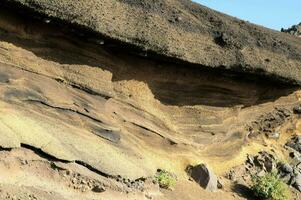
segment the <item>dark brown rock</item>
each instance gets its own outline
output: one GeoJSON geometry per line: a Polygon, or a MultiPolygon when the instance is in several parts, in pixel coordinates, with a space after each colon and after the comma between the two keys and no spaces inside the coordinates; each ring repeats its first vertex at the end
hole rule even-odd
{"type": "Polygon", "coordinates": [[[293,108],[293,112],[296,114],[301,114],[301,105],[297,105],[293,108]]]}
{"type": "Polygon", "coordinates": [[[297,24],[299,25],[294,25],[291,27],[287,29],[281,29],[282,32],[285,32],[295,36],[301,37],[301,23],[297,24]]]}
{"type": "Polygon", "coordinates": [[[105,191],[105,188],[101,186],[94,186],[96,187],[92,188],[92,191],[98,193],[100,193],[105,191]]]}

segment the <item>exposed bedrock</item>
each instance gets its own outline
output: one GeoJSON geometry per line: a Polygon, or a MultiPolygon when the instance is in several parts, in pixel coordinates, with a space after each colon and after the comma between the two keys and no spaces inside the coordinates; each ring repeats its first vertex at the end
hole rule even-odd
{"type": "MultiPolygon", "coordinates": [[[[111,12],[112,9],[103,9],[99,6],[113,6],[112,1],[85,1],[86,4],[95,3],[90,12],[96,15],[95,24],[90,15],[75,15],[72,23],[93,28],[104,36],[152,50],[158,55],[177,58],[184,62],[175,62],[157,57],[143,57],[133,54],[117,45],[115,40],[104,40],[105,44],[95,44],[95,38],[90,35],[79,36],[71,33],[69,28],[63,29],[57,24],[27,15],[29,13],[18,14],[4,8],[0,9],[0,147],[5,148],[29,147],[41,151],[61,161],[80,163],[109,177],[124,177],[133,180],[154,175],[157,169],[165,169],[182,174],[187,165],[203,161],[209,164],[218,174],[231,164],[231,159],[236,159],[244,145],[249,142],[248,136],[253,129],[258,136],[265,127],[271,132],[293,117],[292,107],[299,103],[300,93],[299,86],[280,81],[270,74],[295,82],[299,82],[300,41],[290,36],[240,21],[185,1],[167,1],[161,5],[157,1],[152,5],[161,6],[169,13],[172,5],[178,5],[182,18],[177,20],[190,20],[190,25],[185,24],[176,25],[166,19],[166,15],[156,13],[151,7],[147,9],[148,16],[152,19],[149,23],[151,31],[153,24],[158,24],[158,35],[164,27],[167,31],[166,38],[144,32],[143,41],[134,37],[138,30],[129,28],[138,25],[134,18],[146,3],[132,5],[131,1],[114,1],[129,23],[128,27],[123,27],[119,20],[123,19],[121,15],[115,17],[116,22],[111,24],[114,31],[106,33],[108,26],[98,21],[103,12],[111,12]],[[214,27],[211,23],[221,20],[223,16],[234,41],[241,42],[240,48],[224,39],[225,35],[214,39],[212,35],[214,27]],[[213,22],[201,23],[206,17],[204,13],[212,15],[213,22]],[[116,25],[128,31],[126,36],[117,32],[116,25]],[[178,41],[173,34],[182,36],[183,46],[177,45],[178,41]],[[270,38],[274,38],[279,47],[272,48],[270,38]],[[263,73],[257,74],[252,72],[259,70],[263,73]],[[156,17],[163,22],[153,21],[156,17]],[[256,45],[260,37],[261,45],[256,45]],[[233,70],[218,68],[222,66],[233,70]]],[[[25,6],[58,19],[70,21],[69,7],[76,10],[77,6],[70,1],[33,1],[1,1],[2,6],[9,2],[20,2],[25,6]],[[53,5],[60,5],[61,14],[53,5]]],[[[221,30],[226,31],[222,22],[218,23],[221,30]]]]}

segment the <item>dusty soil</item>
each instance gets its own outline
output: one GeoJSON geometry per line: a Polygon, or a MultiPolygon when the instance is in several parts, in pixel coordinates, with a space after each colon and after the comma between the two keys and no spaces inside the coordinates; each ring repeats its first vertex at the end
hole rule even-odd
{"type": "Polygon", "coordinates": [[[63,199],[85,199],[89,200],[98,199],[124,199],[135,200],[150,199],[146,197],[153,197],[153,199],[167,200],[172,199],[187,199],[191,200],[200,199],[210,199],[214,198],[221,199],[241,199],[238,194],[232,191],[219,191],[214,193],[203,190],[196,184],[187,180],[182,180],[177,183],[173,190],[159,190],[158,186],[146,185],[144,192],[134,192],[127,188],[123,187],[122,183],[117,183],[112,180],[109,180],[75,163],[64,163],[57,161],[51,161],[42,157],[31,150],[23,148],[1,152],[0,169],[0,177],[2,180],[0,186],[0,198],[4,200],[20,199],[25,200],[48,199],[46,200],[63,199]],[[109,184],[111,188],[106,187],[106,191],[98,191],[98,188],[101,188],[109,184]]]}
{"type": "Polygon", "coordinates": [[[187,63],[177,63],[146,58],[130,54],[119,49],[96,45],[90,38],[71,36],[54,24],[50,24],[1,9],[0,16],[0,178],[1,198],[12,199],[140,199],[197,199],[247,199],[231,189],[231,183],[225,183],[225,189],[212,193],[206,192],[188,179],[184,169],[191,164],[207,163],[217,175],[221,176],[233,167],[243,163],[247,153],[256,153],[261,150],[273,149],[281,155],[283,138],[288,136],[287,129],[298,130],[298,117],[292,111],[294,106],[300,103],[301,94],[298,87],[247,74],[235,73],[225,70],[207,70],[194,67],[187,63]],[[152,180],[157,169],[164,169],[177,174],[178,182],[173,191],[160,190],[152,180]],[[277,130],[283,133],[278,141],[271,139],[266,140],[266,134],[277,130]]]}

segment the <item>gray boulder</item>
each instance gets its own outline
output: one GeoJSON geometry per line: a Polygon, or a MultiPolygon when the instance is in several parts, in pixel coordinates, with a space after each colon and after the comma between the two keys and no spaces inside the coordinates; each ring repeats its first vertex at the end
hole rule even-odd
{"type": "Polygon", "coordinates": [[[218,188],[218,180],[215,174],[204,164],[201,164],[196,166],[188,168],[188,172],[192,179],[196,182],[202,187],[207,190],[212,192],[217,190],[218,188]]]}
{"type": "Polygon", "coordinates": [[[281,166],[281,170],[286,173],[290,173],[293,172],[293,168],[288,164],[286,163],[281,166]]]}
{"type": "Polygon", "coordinates": [[[286,146],[291,148],[295,150],[300,153],[301,153],[301,136],[297,135],[293,136],[286,144],[286,146]]]}
{"type": "Polygon", "coordinates": [[[298,172],[294,178],[294,182],[293,186],[300,192],[301,192],[301,174],[299,173],[298,172]]]}

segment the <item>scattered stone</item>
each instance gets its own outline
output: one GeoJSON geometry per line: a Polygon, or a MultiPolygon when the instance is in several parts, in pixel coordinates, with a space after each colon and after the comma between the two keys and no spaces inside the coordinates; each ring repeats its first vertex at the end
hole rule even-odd
{"type": "Polygon", "coordinates": [[[281,179],[284,183],[289,184],[290,184],[291,181],[293,176],[294,168],[290,165],[286,163],[284,164],[282,164],[279,168],[278,172],[281,179]]]}
{"type": "Polygon", "coordinates": [[[259,167],[259,170],[264,170],[266,172],[270,172],[276,169],[276,165],[277,165],[275,157],[271,154],[268,153],[264,151],[260,152],[259,153],[254,159],[254,162],[257,167],[259,167]]]}
{"type": "Polygon", "coordinates": [[[275,131],[267,135],[269,137],[267,138],[274,139],[279,139],[281,131],[280,133],[280,127],[279,127],[275,129],[275,131]]]}
{"type": "Polygon", "coordinates": [[[105,188],[101,186],[98,185],[96,186],[92,189],[93,192],[100,193],[105,191],[105,188]]]}
{"type": "Polygon", "coordinates": [[[250,155],[247,155],[247,161],[246,162],[252,166],[254,166],[254,157],[250,155]]]}
{"type": "Polygon", "coordinates": [[[27,165],[28,163],[28,161],[26,160],[21,160],[21,164],[23,165],[27,165]]]}
{"type": "Polygon", "coordinates": [[[220,32],[222,33],[217,33],[215,38],[215,42],[219,45],[223,47],[227,45],[231,44],[231,39],[227,33],[220,32]]]}
{"type": "Polygon", "coordinates": [[[276,109],[271,112],[266,114],[259,117],[249,125],[245,128],[250,132],[249,137],[255,137],[259,135],[264,134],[268,137],[271,138],[275,138],[277,139],[280,135],[280,128],[283,123],[291,116],[291,111],[287,109],[283,108],[274,108],[276,109]]]}
{"type": "Polygon", "coordinates": [[[289,155],[290,157],[299,162],[301,162],[301,157],[300,153],[293,151],[295,152],[291,152],[289,155]]]}
{"type": "Polygon", "coordinates": [[[47,18],[48,19],[44,19],[44,22],[48,24],[49,23],[51,22],[51,19],[47,18]]]}
{"type": "Polygon", "coordinates": [[[218,188],[218,180],[215,174],[204,164],[201,164],[193,167],[192,166],[188,167],[187,171],[190,176],[202,187],[207,190],[212,192],[217,190],[218,188]]]}
{"type": "Polygon", "coordinates": [[[297,135],[294,136],[284,145],[291,148],[295,150],[300,153],[301,153],[301,136],[297,135]]]}
{"type": "Polygon", "coordinates": [[[226,175],[226,178],[233,181],[236,179],[236,175],[235,170],[231,169],[226,175]]]}
{"type": "Polygon", "coordinates": [[[145,194],[145,197],[148,199],[152,200],[153,198],[151,195],[147,194],[145,194]]]}
{"type": "Polygon", "coordinates": [[[289,184],[292,178],[291,174],[287,174],[279,177],[281,178],[281,179],[284,183],[289,184]]]}
{"type": "Polygon", "coordinates": [[[281,166],[281,170],[286,173],[292,173],[293,172],[293,168],[288,164],[286,163],[281,166]]]}
{"type": "Polygon", "coordinates": [[[217,182],[217,187],[218,189],[222,189],[223,187],[223,183],[219,178],[217,182]]]}
{"type": "MultiPolygon", "coordinates": [[[[244,181],[238,184],[246,184],[254,174],[255,175],[261,177],[265,176],[268,173],[275,171],[277,172],[279,177],[282,181],[288,185],[295,187],[297,190],[301,192],[301,161],[299,162],[292,161],[291,163],[286,163],[280,164],[277,160],[275,156],[267,152],[263,151],[254,156],[248,155],[247,154],[247,158],[245,162],[245,166],[240,166],[238,169],[234,168],[225,176],[233,181],[233,177],[235,176],[239,177],[235,181],[236,185],[240,181],[244,181]],[[242,173],[239,169],[245,169],[242,173]]],[[[301,136],[295,136],[289,141],[294,141],[292,143],[301,142],[301,136]]],[[[296,151],[290,153],[290,156],[294,158],[297,157],[301,157],[301,155],[296,151]]]]}
{"type": "Polygon", "coordinates": [[[301,105],[298,105],[293,108],[293,112],[296,114],[301,114],[301,105]]]}
{"type": "Polygon", "coordinates": [[[176,21],[179,21],[177,22],[182,21],[182,17],[178,16],[177,18],[176,16],[176,21]]]}
{"type": "Polygon", "coordinates": [[[104,45],[105,43],[105,41],[101,39],[96,40],[97,43],[101,45],[104,45]]]}
{"type": "Polygon", "coordinates": [[[299,173],[297,173],[294,177],[293,184],[292,184],[300,193],[301,191],[301,174],[299,173]]]}

